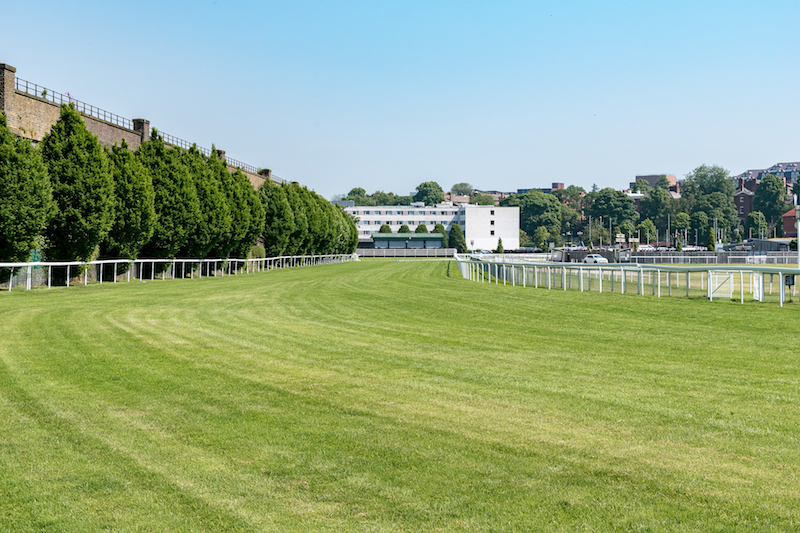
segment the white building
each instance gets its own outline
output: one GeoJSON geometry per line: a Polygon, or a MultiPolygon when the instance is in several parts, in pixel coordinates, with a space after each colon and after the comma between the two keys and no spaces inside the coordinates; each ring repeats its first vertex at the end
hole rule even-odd
{"type": "Polygon", "coordinates": [[[345,211],[358,219],[357,225],[360,242],[370,241],[373,233],[378,233],[382,224],[388,224],[395,234],[402,225],[407,225],[413,232],[419,224],[424,224],[431,233],[437,223],[441,223],[449,232],[454,223],[459,224],[464,232],[468,248],[472,250],[489,250],[497,248],[498,240],[502,239],[504,249],[510,250],[519,248],[519,207],[501,207],[481,205],[468,205],[454,206],[450,201],[432,206],[425,206],[421,203],[415,203],[409,206],[362,206],[344,207],[345,211]]]}

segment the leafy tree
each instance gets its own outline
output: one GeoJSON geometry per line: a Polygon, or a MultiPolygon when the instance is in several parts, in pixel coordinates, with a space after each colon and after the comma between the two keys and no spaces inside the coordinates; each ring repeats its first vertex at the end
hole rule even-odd
{"type": "Polygon", "coordinates": [[[556,235],[560,234],[561,226],[561,205],[556,196],[533,190],[523,194],[513,195],[502,200],[499,206],[520,206],[520,227],[529,234],[533,234],[539,226],[543,226],[547,228],[548,233],[556,235]]]}
{"type": "Polygon", "coordinates": [[[293,213],[294,227],[290,233],[286,251],[286,255],[300,255],[304,253],[303,247],[306,241],[308,234],[308,221],[305,210],[305,204],[300,195],[300,184],[292,183],[282,185],[285,189],[288,201],[293,213]]]}
{"type": "Polygon", "coordinates": [[[786,198],[786,185],[784,179],[768,173],[760,182],[755,192],[753,200],[753,210],[762,212],[765,218],[773,224],[781,220],[782,215],[787,211],[786,198]]]}
{"type": "Polygon", "coordinates": [[[647,218],[638,224],[636,229],[640,239],[644,243],[648,243],[657,238],[657,234],[656,227],[651,219],[647,218]]]}
{"type": "Polygon", "coordinates": [[[632,199],[623,192],[610,188],[605,188],[592,194],[591,203],[589,210],[589,214],[594,218],[602,217],[606,220],[610,219],[619,224],[626,220],[635,222],[639,219],[632,199]]]}
{"type": "MultiPolygon", "coordinates": [[[[151,174],[129,148],[124,139],[121,146],[115,146],[106,153],[110,163],[110,168],[114,183],[114,205],[115,217],[108,234],[101,244],[100,251],[101,257],[136,259],[142,247],[151,239],[156,225],[155,196],[151,174]]],[[[128,267],[124,265],[123,271],[128,267]]]]}
{"type": "Polygon", "coordinates": [[[366,197],[366,193],[365,189],[361,188],[354,188],[350,190],[350,191],[347,195],[348,198],[366,197]]]}
{"type": "Polygon", "coordinates": [[[642,179],[638,179],[633,185],[632,192],[637,193],[645,193],[649,192],[651,188],[647,180],[642,179]]]}
{"type": "Polygon", "coordinates": [[[467,245],[463,231],[459,224],[453,223],[450,230],[448,237],[449,248],[455,248],[458,253],[464,253],[468,250],[467,245]]]}
{"type": "Polygon", "coordinates": [[[690,215],[684,212],[681,212],[676,214],[671,223],[673,229],[681,232],[689,229],[691,224],[691,220],[690,215]]]}
{"type": "Polygon", "coordinates": [[[580,213],[575,210],[566,204],[562,203],[560,207],[561,228],[561,232],[565,233],[579,224],[580,220],[580,213]]]}
{"type": "Polygon", "coordinates": [[[399,228],[398,233],[412,233],[408,225],[404,224],[399,228]]]}
{"type": "Polygon", "coordinates": [[[543,251],[549,248],[550,233],[546,226],[538,226],[534,232],[532,240],[534,244],[538,248],[543,251]]]}
{"type": "Polygon", "coordinates": [[[584,229],[584,233],[583,238],[587,240],[591,244],[610,244],[610,236],[608,230],[608,226],[604,224],[597,218],[592,218],[589,228],[584,229]]]}
{"type": "Polygon", "coordinates": [[[431,181],[421,183],[417,188],[417,192],[414,196],[414,202],[424,202],[425,205],[433,206],[444,201],[444,193],[441,187],[438,183],[431,181]]]}
{"type": "Polygon", "coordinates": [[[447,232],[445,228],[441,223],[437,223],[434,227],[433,233],[443,234],[443,240],[442,247],[447,249],[448,245],[448,236],[447,232]]]}
{"type": "Polygon", "coordinates": [[[681,239],[677,239],[675,245],[676,251],[680,251],[679,252],[683,251],[683,246],[682,241],[681,239]]]}
{"type": "Polygon", "coordinates": [[[415,232],[415,233],[419,234],[422,233],[429,233],[427,228],[425,224],[420,224],[416,227],[415,232]]]}
{"type": "Polygon", "coordinates": [[[387,224],[382,224],[382,225],[379,230],[379,233],[392,233],[391,227],[387,224]]]}
{"type": "MultiPolygon", "coordinates": [[[[231,211],[226,192],[222,189],[224,185],[218,173],[213,171],[211,166],[207,162],[206,158],[194,145],[187,151],[180,150],[181,163],[185,166],[192,178],[198,198],[199,214],[195,228],[190,234],[187,240],[178,253],[181,257],[204,258],[219,245],[222,240],[229,237],[232,221],[231,211]]],[[[212,154],[216,152],[212,147],[212,154]]]]}
{"type": "Polygon", "coordinates": [[[201,217],[200,206],[194,182],[188,168],[181,162],[181,150],[177,148],[168,149],[158,132],[154,130],[149,140],[141,144],[136,151],[136,156],[149,171],[152,178],[155,199],[154,203],[157,219],[151,239],[141,249],[140,256],[156,258],[174,258],[187,243],[191,234],[195,231],[201,217]]]}
{"type": "Polygon", "coordinates": [[[568,206],[580,215],[583,211],[583,202],[587,192],[582,187],[571,185],[563,189],[558,189],[551,192],[552,195],[559,199],[561,203],[568,206]]]}
{"type": "Polygon", "coordinates": [[[504,248],[502,242],[502,238],[498,238],[498,242],[497,249],[496,248],[497,253],[504,253],[504,248]]]}
{"type": "Polygon", "coordinates": [[[728,232],[739,224],[738,215],[733,200],[735,189],[734,181],[726,170],[717,166],[701,165],[687,175],[682,187],[682,199],[685,211],[691,214],[701,211],[707,214],[710,223],[716,218],[718,227],[728,232]]]}
{"type": "MultiPolygon", "coordinates": [[[[52,188],[46,167],[38,150],[34,149],[29,140],[15,137],[8,129],[5,115],[0,112],[0,262],[23,262],[28,260],[36,238],[43,232],[54,212],[55,206],[52,196],[52,188]]],[[[9,273],[6,268],[0,271],[0,281],[7,281],[9,273]]]]}
{"type": "Polygon", "coordinates": [[[667,179],[666,175],[661,175],[657,181],[655,185],[655,188],[663,189],[668,191],[670,187],[670,183],[668,177],[667,179]]]}
{"type": "Polygon", "coordinates": [[[113,222],[114,185],[107,159],[95,135],[88,131],[73,104],[61,106],[60,117],[43,140],[41,144],[42,155],[50,175],[57,210],[46,229],[46,257],[51,260],[91,260],[98,245],[108,232],[113,222]]]}
{"type": "Polygon", "coordinates": [[[458,183],[452,186],[451,193],[458,195],[470,195],[473,189],[472,185],[463,181],[462,183],[458,183]]]}
{"type": "Polygon", "coordinates": [[[520,229],[519,232],[519,238],[520,246],[523,247],[528,247],[533,245],[532,239],[530,237],[524,230],[520,229]]]}
{"type": "Polygon", "coordinates": [[[710,227],[708,231],[707,244],[707,248],[710,252],[715,250],[715,246],[716,238],[715,239],[714,231],[712,227],[710,227]]]}
{"type": "Polygon", "coordinates": [[[619,225],[617,232],[624,234],[628,237],[632,236],[635,232],[635,228],[632,222],[628,221],[624,221],[623,223],[619,225]]]}
{"type": "Polygon", "coordinates": [[[792,194],[800,198],[800,181],[797,181],[792,187],[792,194]]]}
{"type": "Polygon", "coordinates": [[[765,216],[760,211],[753,211],[747,215],[745,222],[744,231],[748,237],[751,235],[756,238],[762,238],[762,236],[768,236],[768,225],[765,216]]]}
{"type": "Polygon", "coordinates": [[[690,229],[695,232],[695,236],[701,243],[703,236],[707,235],[709,226],[709,222],[707,214],[702,211],[695,211],[691,216],[690,229]]]}
{"type": "Polygon", "coordinates": [[[470,197],[469,204],[478,205],[495,205],[495,200],[492,196],[480,193],[476,193],[470,197]]]}
{"type": "Polygon", "coordinates": [[[234,179],[238,182],[248,206],[248,210],[250,215],[247,228],[241,240],[237,242],[231,252],[234,257],[240,257],[244,258],[248,257],[251,249],[257,242],[263,233],[265,221],[265,208],[261,202],[258,194],[247,177],[238,168],[234,174],[234,179]]]}
{"type": "Polygon", "coordinates": [[[666,228],[668,216],[674,213],[674,205],[671,197],[668,191],[662,188],[657,187],[650,190],[649,194],[640,200],[640,216],[643,218],[649,218],[657,227],[666,228]]]}
{"type": "Polygon", "coordinates": [[[271,257],[283,256],[288,244],[290,235],[294,228],[294,215],[288,201],[284,187],[276,185],[270,180],[266,180],[258,189],[261,202],[265,210],[265,222],[262,236],[267,255],[271,257]]]}

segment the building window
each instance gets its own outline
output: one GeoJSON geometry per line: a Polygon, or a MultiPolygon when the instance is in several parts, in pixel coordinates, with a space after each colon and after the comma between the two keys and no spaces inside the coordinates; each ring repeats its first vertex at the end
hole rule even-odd
{"type": "Polygon", "coordinates": [[[490,233],[492,236],[495,234],[494,230],[491,230],[490,233]]]}
{"type": "Polygon", "coordinates": [[[740,196],[740,203],[743,203],[744,201],[744,197],[742,196],[740,196]]]}
{"type": "Polygon", "coordinates": [[[490,213],[490,215],[495,215],[495,211],[493,210],[491,210],[490,213]]]}
{"type": "Polygon", "coordinates": [[[494,226],[495,225],[495,221],[493,220],[491,220],[490,223],[490,225],[494,226]]]}
{"type": "Polygon", "coordinates": [[[365,211],[365,214],[368,215],[370,214],[370,211],[365,211]]]}

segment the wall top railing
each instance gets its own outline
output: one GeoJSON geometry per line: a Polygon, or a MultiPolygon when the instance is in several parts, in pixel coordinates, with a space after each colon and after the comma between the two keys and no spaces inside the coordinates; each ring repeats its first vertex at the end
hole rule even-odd
{"type": "MultiPolygon", "coordinates": [[[[130,130],[134,130],[134,124],[132,120],[96,107],[76,99],[68,93],[66,95],[20,78],[15,76],[15,89],[38,98],[41,98],[56,104],[74,104],[76,110],[84,114],[130,130]]],[[[166,143],[188,150],[195,144],[163,132],[159,132],[166,143]]],[[[227,164],[253,174],[258,174],[262,172],[260,168],[226,156],[227,164]]],[[[211,149],[197,146],[200,152],[207,156],[211,156],[211,149]]],[[[285,180],[273,174],[270,178],[275,182],[285,184],[285,180]]]]}
{"type": "Polygon", "coordinates": [[[56,104],[68,104],[72,103],[79,112],[122,127],[133,131],[133,121],[80,101],[67,94],[60,93],[16,77],[15,80],[15,89],[40,98],[47,100],[56,104]]]}

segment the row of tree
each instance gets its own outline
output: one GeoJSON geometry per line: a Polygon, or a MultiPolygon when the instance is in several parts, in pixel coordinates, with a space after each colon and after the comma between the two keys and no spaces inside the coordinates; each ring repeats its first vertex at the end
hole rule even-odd
{"type": "Polygon", "coordinates": [[[27,261],[35,248],[50,261],[90,260],[100,258],[248,257],[260,238],[269,255],[337,253],[351,253],[357,245],[357,231],[352,217],[317,194],[295,183],[279,186],[268,180],[256,191],[241,171],[230,172],[214,149],[208,158],[194,147],[188,150],[167,146],[156,132],[133,153],[125,144],[104,150],[94,135],[87,130],[78,112],[71,106],[62,106],[60,118],[37,147],[9,132],[4,114],[0,114],[0,241],[0,261],[27,261]]]}
{"type": "Polygon", "coordinates": [[[725,240],[739,240],[749,234],[751,227],[767,228],[764,234],[781,233],[781,216],[788,208],[785,202],[786,190],[782,179],[772,175],[764,177],[755,193],[754,204],[755,213],[742,226],[734,204],[735,182],[728,171],[718,166],[703,165],[688,174],[682,185],[680,198],[675,198],[670,194],[668,180],[662,179],[651,190],[646,181],[640,180],[634,188],[648,194],[640,200],[640,212],[636,211],[634,201],[624,192],[608,188],[587,192],[581,187],[572,186],[549,193],[534,191],[509,197],[500,202],[500,206],[519,206],[521,214],[520,226],[523,233],[522,238],[532,245],[545,246],[548,241],[559,243],[563,234],[574,240],[596,243],[607,243],[614,234],[621,233],[627,236],[641,236],[642,241],[672,240],[677,233],[687,240],[706,244],[718,238],[725,240]]]}

